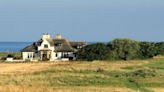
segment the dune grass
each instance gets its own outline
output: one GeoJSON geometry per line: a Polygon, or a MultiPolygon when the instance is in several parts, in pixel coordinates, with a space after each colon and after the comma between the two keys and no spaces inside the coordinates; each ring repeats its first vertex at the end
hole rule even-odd
{"type": "Polygon", "coordinates": [[[158,92],[157,89],[158,88],[161,90],[164,86],[164,60],[160,59],[162,60],[147,60],[129,61],[125,62],[119,61],[112,62],[104,61],[84,62],[86,61],[72,62],[60,62],[54,63],[50,62],[40,63],[4,63],[0,64],[0,91],[3,92],[29,92],[33,91],[34,92],[52,92],[56,91],[61,92],[107,92],[120,92],[153,92],[153,89],[155,89],[154,91],[158,92]],[[9,69],[8,71],[6,70],[9,69]]]}
{"type": "Polygon", "coordinates": [[[7,57],[9,54],[14,56],[17,57],[21,57],[21,52],[0,52],[0,57],[7,57]]]}

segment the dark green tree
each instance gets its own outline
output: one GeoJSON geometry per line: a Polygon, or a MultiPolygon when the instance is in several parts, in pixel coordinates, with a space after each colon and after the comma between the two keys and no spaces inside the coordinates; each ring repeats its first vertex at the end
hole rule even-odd
{"type": "Polygon", "coordinates": [[[157,52],[157,55],[164,55],[164,42],[159,42],[155,44],[157,52]]]}
{"type": "Polygon", "coordinates": [[[152,57],[157,55],[157,48],[155,44],[156,43],[150,42],[140,42],[140,54],[139,54],[141,59],[142,57],[143,59],[148,58],[152,58],[152,57]]]}
{"type": "Polygon", "coordinates": [[[140,48],[139,44],[140,43],[134,40],[128,39],[116,39],[114,40],[108,44],[108,47],[111,48],[113,55],[114,58],[116,59],[120,59],[127,60],[136,58],[138,54],[140,48]]]}
{"type": "Polygon", "coordinates": [[[106,60],[108,57],[109,49],[105,44],[101,43],[99,43],[95,44],[89,45],[85,47],[80,50],[79,49],[78,55],[78,59],[81,60],[86,60],[90,61],[97,60],[106,60]]]}

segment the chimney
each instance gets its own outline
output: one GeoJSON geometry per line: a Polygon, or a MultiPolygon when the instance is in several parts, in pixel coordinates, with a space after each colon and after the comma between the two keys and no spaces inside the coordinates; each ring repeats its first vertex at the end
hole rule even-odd
{"type": "Polygon", "coordinates": [[[59,34],[57,34],[55,39],[62,39],[62,36],[59,34]]]}
{"type": "Polygon", "coordinates": [[[49,34],[47,33],[43,33],[42,38],[43,40],[48,39],[50,39],[51,38],[49,34]]]}

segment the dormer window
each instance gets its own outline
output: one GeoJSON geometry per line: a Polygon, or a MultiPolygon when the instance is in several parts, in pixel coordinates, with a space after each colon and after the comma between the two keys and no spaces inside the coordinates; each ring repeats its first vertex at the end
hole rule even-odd
{"type": "Polygon", "coordinates": [[[55,46],[62,46],[64,44],[60,43],[56,43],[55,46]]]}
{"type": "Polygon", "coordinates": [[[45,43],[44,48],[48,48],[48,45],[46,44],[45,43]]]}

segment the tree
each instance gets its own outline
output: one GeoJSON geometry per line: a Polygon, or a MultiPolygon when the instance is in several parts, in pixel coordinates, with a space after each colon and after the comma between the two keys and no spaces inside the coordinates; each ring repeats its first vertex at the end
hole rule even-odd
{"type": "Polygon", "coordinates": [[[155,44],[158,56],[159,55],[164,55],[164,42],[159,42],[155,44]]]}
{"type": "Polygon", "coordinates": [[[95,44],[89,45],[85,47],[80,50],[79,49],[78,55],[78,59],[83,60],[90,60],[88,61],[97,60],[106,60],[109,52],[109,48],[104,44],[102,43],[99,43],[95,44]]]}
{"type": "Polygon", "coordinates": [[[140,49],[139,43],[137,41],[129,39],[116,39],[114,40],[107,45],[111,48],[112,52],[113,54],[114,52],[113,57],[116,59],[120,59],[127,60],[132,59],[137,57],[139,49],[140,49]]]}
{"type": "Polygon", "coordinates": [[[140,42],[140,58],[150,58],[157,55],[157,49],[155,45],[155,43],[151,42],[140,42]]]}
{"type": "Polygon", "coordinates": [[[110,42],[106,45],[107,44],[100,43],[89,45],[85,47],[80,50],[79,49],[78,55],[78,59],[83,60],[90,60],[88,61],[97,60],[122,60],[139,59],[137,58],[144,59],[153,57],[157,55],[164,55],[164,42],[155,43],[153,42],[138,42],[134,40],[128,39],[116,39],[110,42]]]}

